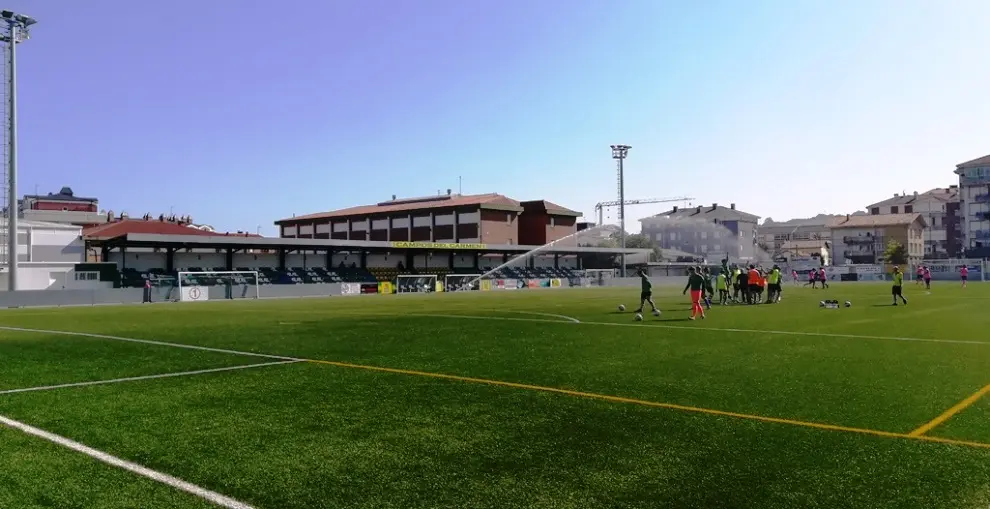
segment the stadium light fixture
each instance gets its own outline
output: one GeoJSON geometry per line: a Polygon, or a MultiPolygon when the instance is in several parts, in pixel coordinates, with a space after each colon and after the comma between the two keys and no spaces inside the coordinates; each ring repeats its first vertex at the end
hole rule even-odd
{"type": "Polygon", "coordinates": [[[624,160],[632,146],[626,145],[618,144],[616,145],[611,145],[612,155],[613,159],[617,160],[617,178],[619,207],[620,229],[620,246],[622,251],[620,254],[621,265],[620,272],[621,277],[626,277],[626,256],[625,252],[626,244],[625,218],[624,209],[625,204],[624,195],[624,160]]]}
{"type": "Polygon", "coordinates": [[[8,179],[7,186],[8,199],[7,210],[8,219],[7,230],[8,244],[7,249],[8,291],[17,291],[18,255],[18,215],[16,134],[17,134],[16,97],[16,45],[29,39],[31,26],[37,23],[32,17],[2,9],[0,13],[0,22],[7,26],[0,25],[4,29],[0,41],[7,44],[5,68],[6,74],[7,143],[8,161],[7,175],[8,179]]]}

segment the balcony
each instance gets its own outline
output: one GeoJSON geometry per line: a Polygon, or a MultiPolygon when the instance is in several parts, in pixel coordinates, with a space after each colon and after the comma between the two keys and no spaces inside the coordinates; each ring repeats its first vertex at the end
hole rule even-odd
{"type": "Polygon", "coordinates": [[[983,211],[985,212],[975,212],[973,215],[974,218],[978,220],[985,221],[990,220],[990,212],[983,211]]]}
{"type": "Polygon", "coordinates": [[[990,230],[975,230],[971,232],[971,238],[978,239],[990,239],[990,230]]]}
{"type": "Polygon", "coordinates": [[[846,244],[872,244],[876,243],[879,239],[878,237],[870,236],[844,236],[842,240],[846,244]]]}
{"type": "Polygon", "coordinates": [[[985,203],[990,202],[990,194],[978,194],[973,197],[973,201],[977,203],[985,203]]]}

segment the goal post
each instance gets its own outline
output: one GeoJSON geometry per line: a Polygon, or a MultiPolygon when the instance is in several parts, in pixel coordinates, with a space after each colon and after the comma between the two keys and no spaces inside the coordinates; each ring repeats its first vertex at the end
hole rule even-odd
{"type": "Polygon", "coordinates": [[[398,275],[396,278],[396,293],[430,293],[436,291],[437,283],[438,279],[436,275],[398,275]]]}
{"type": "Polygon", "coordinates": [[[444,276],[444,291],[446,292],[480,290],[480,280],[483,275],[481,274],[449,274],[444,276]]]}
{"type": "Polygon", "coordinates": [[[180,271],[177,276],[178,301],[195,301],[245,299],[256,299],[260,298],[259,276],[257,271],[180,271]]]}

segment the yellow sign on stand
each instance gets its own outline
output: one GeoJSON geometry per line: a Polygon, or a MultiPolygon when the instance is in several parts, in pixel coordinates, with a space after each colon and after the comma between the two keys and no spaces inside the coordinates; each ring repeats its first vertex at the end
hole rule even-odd
{"type": "Polygon", "coordinates": [[[393,286],[391,282],[386,281],[379,283],[379,294],[393,294],[393,286]]]}

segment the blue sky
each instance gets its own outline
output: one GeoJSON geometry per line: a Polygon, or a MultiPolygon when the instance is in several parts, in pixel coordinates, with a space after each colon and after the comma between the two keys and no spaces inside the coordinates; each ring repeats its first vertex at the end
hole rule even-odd
{"type": "MultiPolygon", "coordinates": [[[[464,193],[498,192],[519,199],[546,198],[593,216],[594,203],[617,197],[610,143],[632,144],[626,168],[628,198],[691,196],[700,204],[736,202],[740,209],[774,219],[853,211],[895,193],[952,184],[954,164],[990,153],[990,68],[987,64],[989,2],[980,0],[740,1],[463,0],[259,1],[7,0],[6,7],[37,17],[32,39],[19,47],[20,193],[49,192],[68,184],[79,194],[99,197],[103,207],[136,215],[176,211],[225,230],[255,230],[274,235],[274,219],[456,188],[462,176],[464,193]]],[[[666,209],[659,205],[629,209],[630,220],[666,209]]]]}

